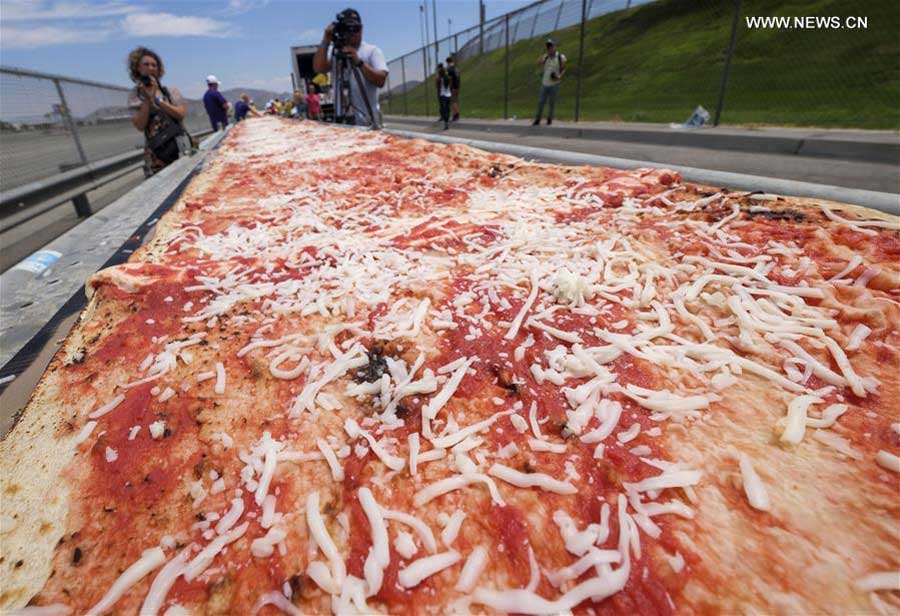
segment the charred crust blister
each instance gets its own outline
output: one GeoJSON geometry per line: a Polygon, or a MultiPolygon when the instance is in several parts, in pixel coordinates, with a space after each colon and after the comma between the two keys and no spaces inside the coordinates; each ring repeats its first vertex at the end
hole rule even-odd
{"type": "Polygon", "coordinates": [[[374,382],[379,380],[388,370],[387,362],[382,347],[376,345],[367,351],[368,360],[367,364],[356,371],[355,377],[357,382],[374,382]]]}
{"type": "Polygon", "coordinates": [[[760,206],[753,206],[743,210],[743,213],[751,217],[762,217],[769,220],[783,220],[797,223],[804,222],[808,220],[807,216],[802,212],[788,208],[780,210],[773,210],[760,206]]]}

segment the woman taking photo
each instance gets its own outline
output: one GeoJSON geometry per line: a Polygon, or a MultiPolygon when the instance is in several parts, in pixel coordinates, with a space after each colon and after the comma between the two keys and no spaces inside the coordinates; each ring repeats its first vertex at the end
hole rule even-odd
{"type": "Polygon", "coordinates": [[[146,47],[138,47],[128,55],[128,67],[130,76],[136,87],[130,94],[128,104],[133,113],[132,122],[136,129],[143,132],[145,136],[145,175],[151,176],[178,158],[181,151],[179,140],[187,136],[181,123],[186,114],[185,106],[179,91],[175,87],[168,88],[161,85],[160,80],[164,73],[163,61],[156,53],[146,47]]]}

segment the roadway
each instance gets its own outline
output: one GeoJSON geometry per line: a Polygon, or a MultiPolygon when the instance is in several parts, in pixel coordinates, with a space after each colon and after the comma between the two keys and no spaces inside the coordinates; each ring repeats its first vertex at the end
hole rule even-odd
{"type": "MultiPolygon", "coordinates": [[[[669,164],[800,181],[851,188],[893,193],[900,193],[900,173],[897,162],[881,162],[827,157],[692,147],[590,138],[571,138],[553,134],[554,127],[541,126],[537,131],[523,125],[516,131],[500,125],[495,130],[485,130],[483,126],[467,128],[465,120],[445,131],[439,122],[423,123],[421,119],[407,119],[392,115],[384,121],[387,128],[441,134],[450,136],[599,155],[651,162],[660,165],[669,164]]],[[[897,139],[894,135],[888,135],[888,139],[897,139]]]]}

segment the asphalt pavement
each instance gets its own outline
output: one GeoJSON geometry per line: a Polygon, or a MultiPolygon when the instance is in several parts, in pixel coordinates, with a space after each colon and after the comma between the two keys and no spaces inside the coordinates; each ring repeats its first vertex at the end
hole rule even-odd
{"type": "MultiPolygon", "coordinates": [[[[639,142],[633,134],[650,129],[650,125],[618,125],[611,123],[585,123],[585,128],[598,127],[597,131],[584,130],[585,134],[622,135],[622,128],[629,128],[629,140],[591,137],[570,137],[572,123],[555,123],[551,126],[532,127],[526,122],[465,120],[455,123],[445,132],[440,122],[392,116],[385,119],[385,127],[452,136],[646,161],[658,164],[678,165],[851,188],[900,194],[900,161],[890,161],[890,150],[882,147],[875,160],[865,160],[860,154],[862,146],[874,142],[891,146],[900,145],[900,133],[893,131],[826,131],[807,129],[703,129],[732,137],[744,131],[755,137],[788,138],[807,145],[807,153],[800,147],[797,154],[785,153],[784,141],[777,142],[777,147],[753,146],[757,151],[743,143],[735,150],[713,147],[664,144],[654,135],[655,142],[639,142]],[[825,135],[834,149],[826,154],[808,147],[814,135],[825,135]],[[847,158],[839,158],[841,142],[846,144],[847,158]]],[[[671,129],[654,125],[656,133],[671,129]]]]}

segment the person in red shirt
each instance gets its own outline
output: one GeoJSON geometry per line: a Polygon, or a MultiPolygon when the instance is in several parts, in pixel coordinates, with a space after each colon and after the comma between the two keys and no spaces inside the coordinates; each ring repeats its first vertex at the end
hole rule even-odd
{"type": "Polygon", "coordinates": [[[309,92],[306,97],[307,111],[309,119],[316,120],[320,120],[320,103],[318,93],[318,86],[314,84],[312,88],[309,92]]]}

